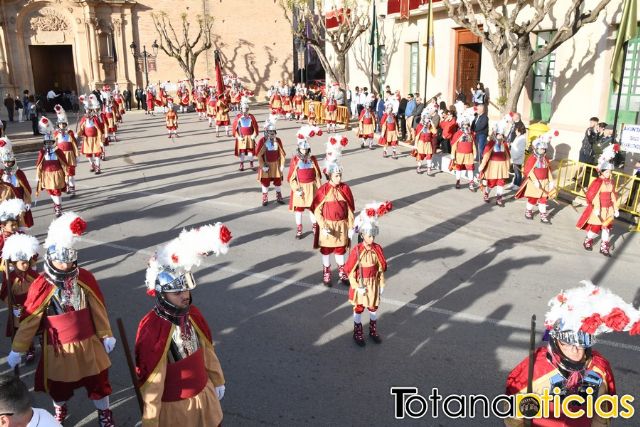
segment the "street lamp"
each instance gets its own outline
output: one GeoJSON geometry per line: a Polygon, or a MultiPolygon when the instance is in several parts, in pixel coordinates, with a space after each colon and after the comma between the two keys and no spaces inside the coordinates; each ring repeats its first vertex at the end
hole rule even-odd
{"type": "Polygon", "coordinates": [[[297,38],[295,42],[297,53],[297,58],[298,68],[300,72],[300,83],[304,83],[304,76],[303,74],[306,67],[305,54],[306,44],[302,38],[297,38]]]}
{"type": "Polygon", "coordinates": [[[149,87],[148,66],[148,62],[147,64],[148,59],[156,59],[159,47],[155,39],[151,47],[152,47],[152,53],[146,51],[146,45],[143,45],[143,49],[142,53],[137,51],[137,46],[134,41],[130,45],[131,53],[135,59],[143,58],[144,70],[146,83],[145,87],[149,87]]]}

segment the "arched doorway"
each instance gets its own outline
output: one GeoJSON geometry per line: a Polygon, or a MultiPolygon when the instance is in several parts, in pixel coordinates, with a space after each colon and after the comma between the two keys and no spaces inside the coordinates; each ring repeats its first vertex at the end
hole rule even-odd
{"type": "Polygon", "coordinates": [[[34,85],[35,94],[46,95],[51,90],[59,94],[58,98],[44,106],[49,112],[56,103],[61,103],[66,108],[70,108],[70,105],[65,105],[63,94],[73,91],[77,94],[76,75],[76,71],[74,65],[73,50],[72,45],[59,45],[30,45],[29,48],[34,85]],[[55,67],[50,65],[55,63],[55,67]]]}

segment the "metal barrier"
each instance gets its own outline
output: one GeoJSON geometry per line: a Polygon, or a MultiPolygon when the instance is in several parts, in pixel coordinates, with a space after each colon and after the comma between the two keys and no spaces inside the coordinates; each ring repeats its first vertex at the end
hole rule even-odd
{"type": "MultiPolygon", "coordinates": [[[[584,197],[588,188],[591,183],[598,175],[595,165],[588,164],[571,160],[561,160],[557,169],[558,173],[556,182],[558,191],[563,191],[577,196],[584,197]]],[[[634,231],[640,231],[640,178],[636,177],[616,171],[612,171],[612,178],[617,192],[620,199],[620,210],[639,218],[634,231]]]]}
{"type": "MultiPolygon", "coordinates": [[[[305,116],[308,116],[309,109],[309,105],[313,102],[316,119],[317,124],[324,123],[324,115],[325,111],[322,103],[318,101],[313,101],[305,100],[304,108],[304,112],[305,116]]],[[[337,106],[337,117],[336,122],[342,124],[347,125],[349,121],[349,111],[347,107],[343,106],[337,106]]]]}

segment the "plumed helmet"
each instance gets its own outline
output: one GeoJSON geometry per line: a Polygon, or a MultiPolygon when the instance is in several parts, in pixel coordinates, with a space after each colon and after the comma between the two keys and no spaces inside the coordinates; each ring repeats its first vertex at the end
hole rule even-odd
{"type": "Polygon", "coordinates": [[[317,136],[322,136],[323,132],[320,128],[316,126],[304,125],[298,130],[297,135],[297,139],[298,151],[301,152],[301,150],[310,150],[309,139],[317,136]]]}
{"type": "Polygon", "coordinates": [[[613,160],[615,159],[616,155],[620,150],[620,144],[611,144],[604,148],[604,149],[598,160],[598,165],[597,167],[598,171],[613,170],[614,168],[613,160]]]}
{"type": "Polygon", "coordinates": [[[349,237],[352,238],[354,234],[358,233],[363,235],[376,236],[379,234],[379,229],[378,218],[392,210],[392,205],[391,201],[379,202],[374,201],[365,205],[365,206],[355,219],[353,228],[349,233],[349,237]]]}
{"type": "Polygon", "coordinates": [[[2,259],[12,262],[23,261],[30,261],[36,256],[40,254],[39,242],[35,237],[24,234],[16,233],[7,238],[2,249],[2,259]]]}
{"type": "Polygon", "coordinates": [[[66,212],[50,224],[47,236],[43,246],[45,250],[45,258],[44,269],[46,277],[57,286],[62,287],[66,280],[75,278],[78,274],[77,261],[77,252],[74,246],[79,242],[81,235],[86,231],[87,223],[79,216],[73,212],[66,212]],[[53,263],[55,261],[72,264],[74,267],[68,271],[59,270],[53,263]]]}
{"type": "Polygon", "coordinates": [[[8,199],[0,203],[0,222],[5,223],[8,221],[19,221],[20,217],[26,210],[26,206],[22,199],[14,198],[12,199],[8,199]]]}
{"type": "Polygon", "coordinates": [[[68,124],[68,121],[66,113],[64,109],[60,104],[56,104],[54,107],[55,112],[57,117],[57,124],[68,124]]]}
{"type": "Polygon", "coordinates": [[[12,144],[8,137],[4,137],[0,138],[0,161],[5,162],[10,162],[15,161],[15,156],[12,149],[12,144]]]}

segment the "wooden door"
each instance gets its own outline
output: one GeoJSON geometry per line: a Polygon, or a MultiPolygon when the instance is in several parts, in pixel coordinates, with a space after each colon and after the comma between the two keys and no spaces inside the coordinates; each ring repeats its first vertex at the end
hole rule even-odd
{"type": "Polygon", "coordinates": [[[457,89],[463,91],[468,98],[470,95],[470,89],[476,87],[480,77],[480,62],[481,56],[476,44],[471,45],[460,45],[458,48],[458,68],[457,89]]]}

